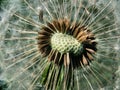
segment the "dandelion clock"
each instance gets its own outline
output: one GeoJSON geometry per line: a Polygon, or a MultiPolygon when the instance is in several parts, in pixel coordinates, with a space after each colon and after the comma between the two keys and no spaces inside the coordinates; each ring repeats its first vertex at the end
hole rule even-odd
{"type": "Polygon", "coordinates": [[[0,67],[1,71],[0,75],[0,79],[6,83],[7,89],[5,90],[101,90],[99,89],[111,90],[115,89],[115,83],[117,75],[116,72],[118,70],[120,49],[119,47],[120,43],[120,33],[119,24],[117,23],[117,19],[115,13],[115,8],[112,3],[115,1],[111,0],[105,0],[107,1],[99,0],[10,0],[8,1],[4,1],[1,5],[1,11],[0,16],[1,14],[0,27],[0,67]]]}

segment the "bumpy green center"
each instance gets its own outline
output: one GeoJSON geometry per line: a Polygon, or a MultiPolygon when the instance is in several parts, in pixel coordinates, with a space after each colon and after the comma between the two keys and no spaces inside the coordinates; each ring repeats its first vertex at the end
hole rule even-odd
{"type": "Polygon", "coordinates": [[[67,52],[71,53],[76,54],[80,53],[81,49],[82,48],[81,43],[78,42],[73,36],[61,33],[57,33],[53,34],[53,36],[51,38],[51,43],[52,49],[57,50],[61,53],[67,53],[67,52]]]}

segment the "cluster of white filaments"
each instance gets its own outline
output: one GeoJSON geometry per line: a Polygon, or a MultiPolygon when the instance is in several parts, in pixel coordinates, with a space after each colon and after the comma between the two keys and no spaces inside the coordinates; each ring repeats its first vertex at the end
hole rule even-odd
{"type": "MultiPolygon", "coordinates": [[[[5,4],[2,5],[0,1],[0,63],[0,79],[4,79],[7,89],[8,90],[37,90],[45,89],[48,90],[98,90],[108,85],[113,87],[109,89],[113,89],[115,78],[115,73],[118,68],[117,64],[120,58],[120,30],[117,24],[118,24],[114,12],[115,11],[112,5],[115,0],[2,0],[5,4]]],[[[0,81],[0,90],[1,90],[1,80],[0,81]]]]}

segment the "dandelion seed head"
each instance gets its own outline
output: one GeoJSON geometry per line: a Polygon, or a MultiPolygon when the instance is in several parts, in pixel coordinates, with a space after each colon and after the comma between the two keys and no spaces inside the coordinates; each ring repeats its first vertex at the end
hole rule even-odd
{"type": "Polygon", "coordinates": [[[83,90],[81,89],[90,90],[94,90],[103,88],[109,85],[113,88],[113,84],[116,79],[112,79],[115,73],[118,68],[117,62],[119,62],[119,43],[120,31],[119,27],[116,22],[116,17],[114,13],[114,7],[112,7],[112,0],[105,0],[107,1],[99,0],[34,0],[10,0],[7,6],[2,6],[3,12],[1,16],[2,20],[0,22],[0,66],[3,70],[0,77],[7,81],[9,85],[7,90],[35,90],[36,86],[45,88],[47,90],[83,90]]]}
{"type": "Polygon", "coordinates": [[[78,67],[78,65],[81,66],[80,62],[81,62],[85,65],[88,65],[93,59],[93,55],[97,50],[96,46],[97,42],[95,42],[95,38],[93,34],[84,26],[80,26],[80,24],[75,23],[71,23],[70,20],[64,19],[59,19],[61,20],[56,20],[50,23],[48,23],[46,27],[42,27],[41,31],[39,31],[38,40],[38,47],[42,55],[48,57],[48,61],[54,61],[56,63],[60,64],[60,62],[64,63],[65,66],[70,64],[70,63],[74,62],[75,63],[80,63],[77,65],[73,64],[73,67],[78,67]],[[66,54],[71,54],[69,55],[74,57],[70,57],[71,60],[67,61],[66,56],[66,54]],[[60,53],[62,56],[60,57],[64,57],[64,59],[62,58],[57,60],[57,58],[59,58],[60,53]],[[74,58],[78,58],[78,60],[74,60],[74,58]],[[72,62],[70,61],[72,60],[72,62]]]}

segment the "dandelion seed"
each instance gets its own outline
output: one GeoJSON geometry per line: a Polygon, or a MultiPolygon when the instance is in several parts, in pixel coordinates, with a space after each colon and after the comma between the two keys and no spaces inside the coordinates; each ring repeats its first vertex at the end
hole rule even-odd
{"type": "Polygon", "coordinates": [[[1,77],[8,82],[8,90],[34,90],[42,88],[48,90],[62,90],[60,89],[67,90],[95,90],[104,88],[110,85],[113,90],[114,86],[115,79],[115,73],[118,68],[119,56],[119,44],[120,30],[116,22],[116,18],[114,14],[114,7],[112,7],[112,0],[105,3],[101,3],[96,0],[35,0],[37,1],[31,0],[10,0],[6,7],[2,6],[4,13],[7,13],[7,15],[1,15],[2,21],[0,21],[0,32],[1,30],[0,37],[0,64],[3,71],[1,77]]]}

